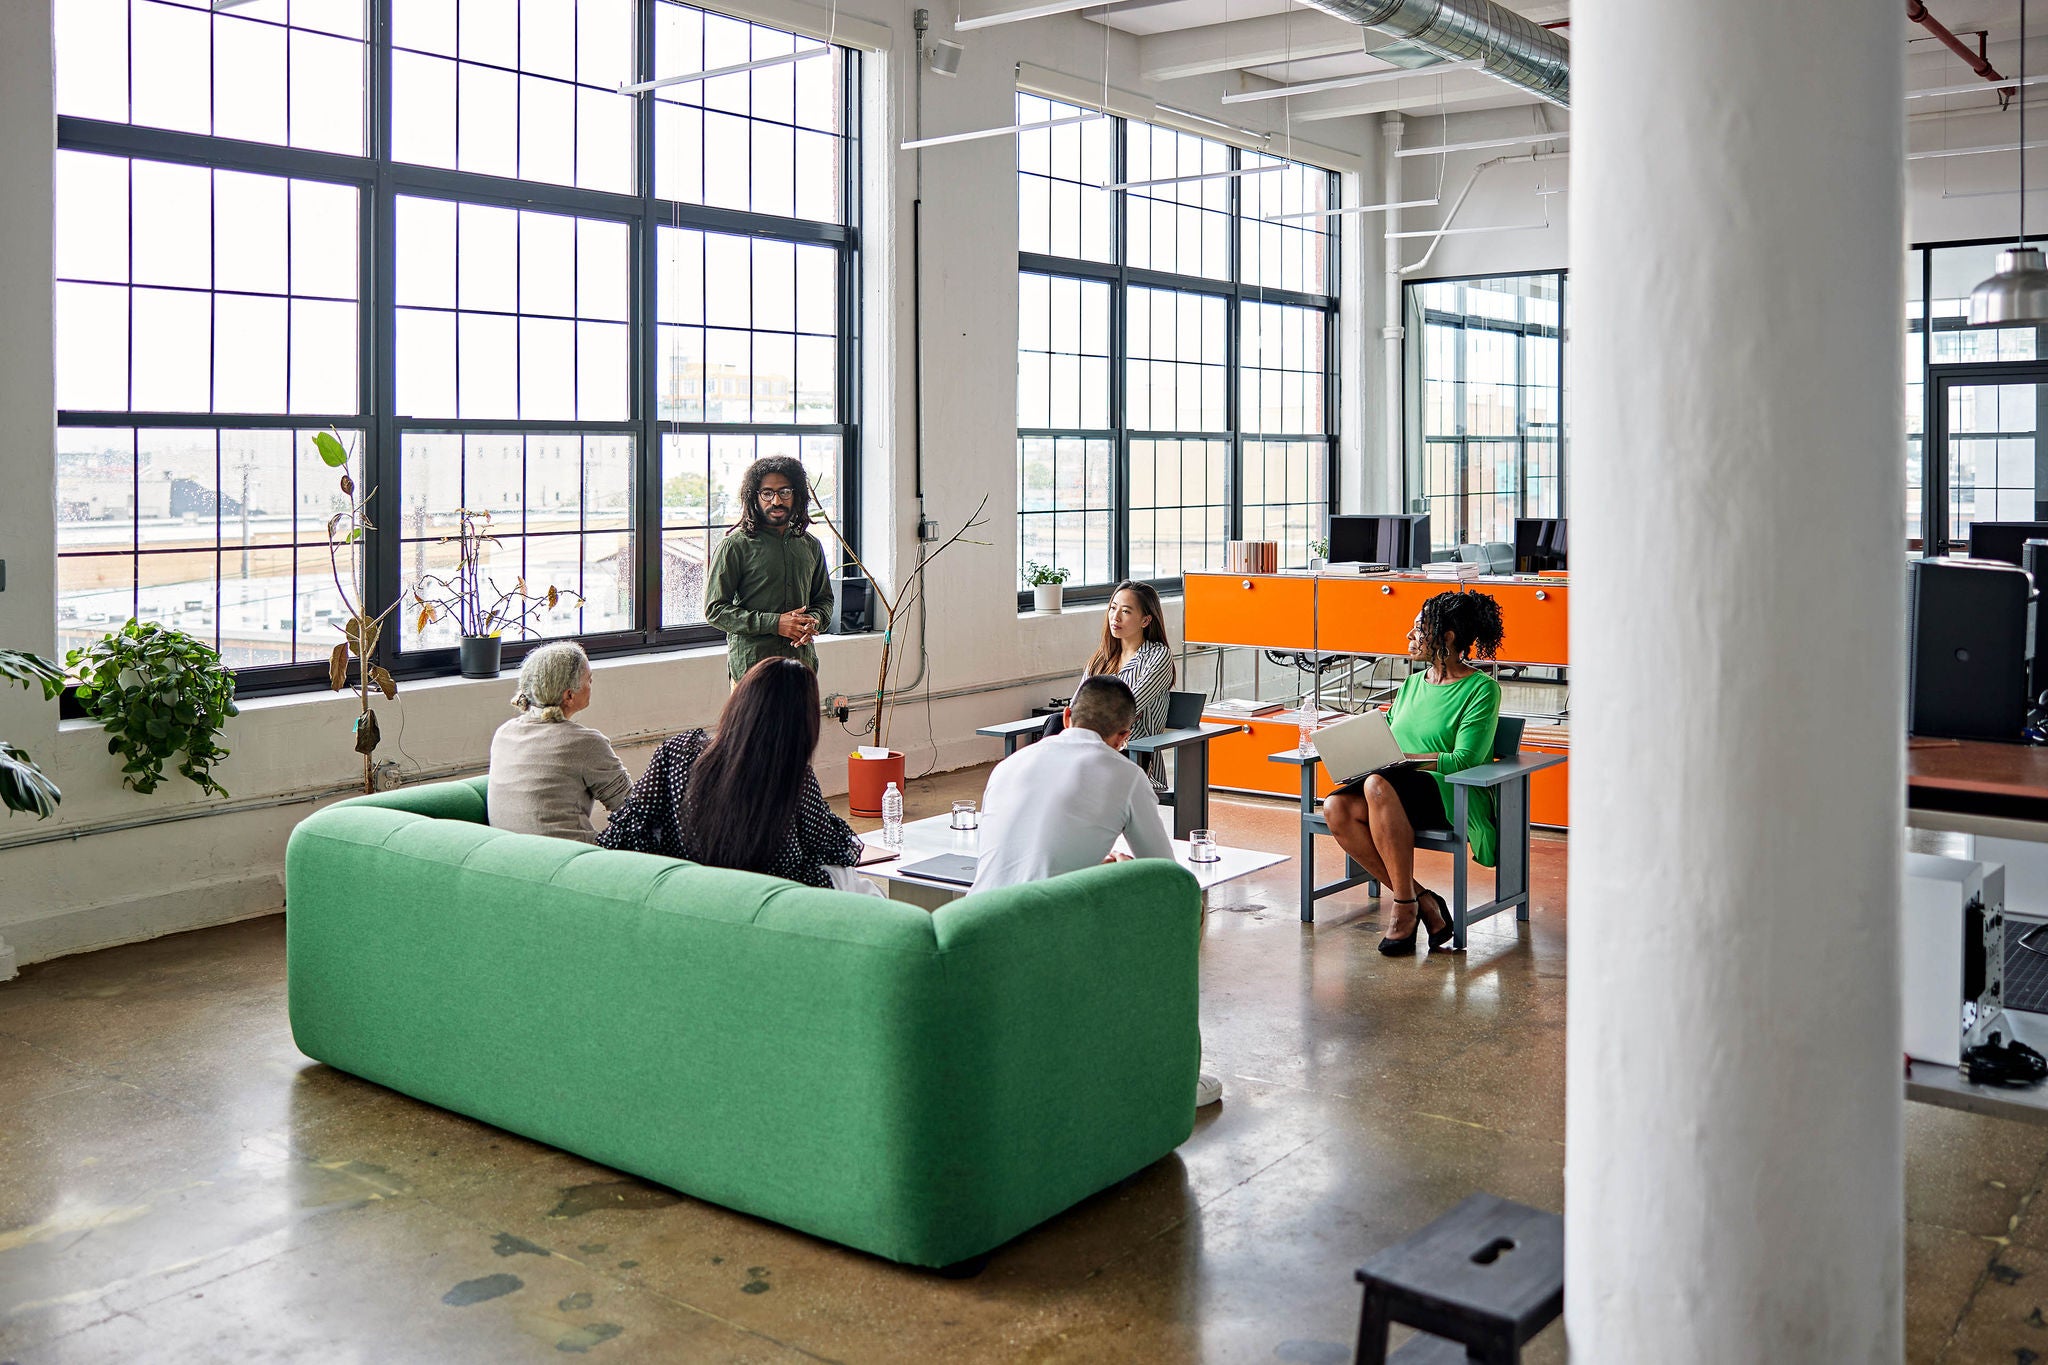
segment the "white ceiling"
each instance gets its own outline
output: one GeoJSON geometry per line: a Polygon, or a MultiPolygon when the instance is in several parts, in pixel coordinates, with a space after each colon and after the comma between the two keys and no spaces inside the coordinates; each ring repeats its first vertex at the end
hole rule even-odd
{"type": "MultiPolygon", "coordinates": [[[[1395,69],[1371,53],[1392,41],[1292,0],[1116,0],[1084,16],[1137,38],[1139,71],[1148,80],[1166,82],[1222,73],[1245,90],[1395,69]]],[[[1476,72],[1456,72],[1441,76],[1427,75],[1289,100],[1290,116],[1301,123],[1400,109],[1420,115],[1518,107],[1536,103],[1527,93],[1476,72]]],[[[2011,75],[2021,0],[1926,0],[1932,14],[1973,44],[1976,29],[1989,30],[1993,61],[2011,75]]],[[[1908,87],[1927,88],[1968,83],[1974,79],[1964,64],[1917,25],[1908,25],[1908,87]]],[[[1968,113],[1995,106],[1995,95],[1984,94],[1914,102],[1916,123],[1948,113],[1968,113]]],[[[1539,24],[1569,20],[1570,6],[1557,0],[1504,0],[1508,7],[1539,24]]],[[[2031,67],[2048,72],[2048,0],[2030,0],[2029,22],[2039,34],[2031,67]]],[[[972,13],[1019,7],[1023,0],[968,0],[972,13]]],[[[2048,98],[2048,88],[2035,88],[2034,99],[2048,98]]],[[[1899,0],[1870,0],[1873,5],[1895,5],[1899,0]]]]}

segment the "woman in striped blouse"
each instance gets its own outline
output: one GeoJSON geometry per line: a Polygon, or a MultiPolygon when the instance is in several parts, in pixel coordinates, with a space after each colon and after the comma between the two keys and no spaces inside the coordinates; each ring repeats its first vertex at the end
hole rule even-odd
{"type": "MultiPolygon", "coordinates": [[[[1118,676],[1130,689],[1137,703],[1137,720],[1130,737],[1136,740],[1160,733],[1165,727],[1169,695],[1175,675],[1160,596],[1150,584],[1128,580],[1118,583],[1109,600],[1102,639],[1083,676],[1109,675],[1118,676]]],[[[1155,791],[1165,790],[1159,772],[1148,756],[1133,756],[1150,775],[1155,791]]]]}

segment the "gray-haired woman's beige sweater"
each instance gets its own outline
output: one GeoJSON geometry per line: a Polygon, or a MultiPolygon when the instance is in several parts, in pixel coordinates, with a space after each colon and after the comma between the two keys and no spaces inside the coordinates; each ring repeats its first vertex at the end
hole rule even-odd
{"type": "Polygon", "coordinates": [[[487,815],[491,827],[596,843],[596,832],[591,819],[594,802],[615,811],[631,792],[631,778],[604,734],[572,720],[549,721],[528,714],[503,723],[495,733],[491,748],[487,815]]]}

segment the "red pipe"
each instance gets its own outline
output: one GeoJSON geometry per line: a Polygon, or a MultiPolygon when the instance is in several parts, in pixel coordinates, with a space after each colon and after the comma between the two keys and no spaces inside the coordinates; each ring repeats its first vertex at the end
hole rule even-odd
{"type": "MultiPolygon", "coordinates": [[[[2005,80],[1985,57],[1972,49],[1930,13],[1922,0],[1905,0],[1906,15],[1909,21],[1920,24],[1965,62],[1978,75],[1990,82],[2000,82],[2005,80]]],[[[2011,88],[2002,93],[2011,94],[2011,88]]]]}

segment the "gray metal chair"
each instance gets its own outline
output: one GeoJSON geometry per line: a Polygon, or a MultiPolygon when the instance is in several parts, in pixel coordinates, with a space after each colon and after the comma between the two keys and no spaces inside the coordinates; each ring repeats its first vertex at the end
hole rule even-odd
{"type": "MultiPolygon", "coordinates": [[[[1529,919],[1529,776],[1567,761],[1563,755],[1519,752],[1525,718],[1505,715],[1498,718],[1493,761],[1447,777],[1454,793],[1451,829],[1416,830],[1416,847],[1453,854],[1453,893],[1449,901],[1454,923],[1453,947],[1466,947],[1468,925],[1512,908],[1521,922],[1529,919]],[[1475,791],[1493,792],[1498,835],[1494,897],[1480,906],[1468,907],[1468,839],[1470,794],[1475,791]]],[[[1363,884],[1377,898],[1380,885],[1347,855],[1344,877],[1323,885],[1315,884],[1314,838],[1331,834],[1315,793],[1317,758],[1288,751],[1268,756],[1270,761],[1300,767],[1301,830],[1298,859],[1301,922],[1314,922],[1314,901],[1363,884]]]]}

